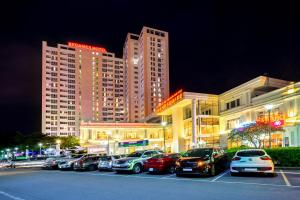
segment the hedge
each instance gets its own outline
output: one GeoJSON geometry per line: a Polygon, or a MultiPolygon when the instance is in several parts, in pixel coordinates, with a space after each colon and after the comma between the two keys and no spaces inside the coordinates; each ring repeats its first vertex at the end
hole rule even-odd
{"type": "MultiPolygon", "coordinates": [[[[285,167],[300,167],[300,147],[282,147],[278,148],[264,149],[269,154],[273,161],[276,166],[285,167]]],[[[244,148],[236,148],[228,149],[227,151],[229,159],[231,159],[238,150],[243,149],[247,149],[247,147],[242,147],[244,148]]]]}

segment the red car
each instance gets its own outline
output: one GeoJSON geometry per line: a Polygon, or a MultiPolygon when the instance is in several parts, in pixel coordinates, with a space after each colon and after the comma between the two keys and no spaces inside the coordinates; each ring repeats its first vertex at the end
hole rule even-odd
{"type": "Polygon", "coordinates": [[[150,173],[157,172],[163,172],[174,173],[175,171],[175,162],[180,158],[180,154],[174,153],[170,154],[159,154],[147,160],[144,165],[144,169],[150,173]]]}

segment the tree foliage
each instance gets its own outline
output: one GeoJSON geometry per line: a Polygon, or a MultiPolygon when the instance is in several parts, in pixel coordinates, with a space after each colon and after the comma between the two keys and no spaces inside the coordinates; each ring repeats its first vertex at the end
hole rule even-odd
{"type": "Polygon", "coordinates": [[[60,137],[48,136],[39,132],[35,132],[30,134],[24,134],[20,132],[11,132],[7,133],[2,133],[1,136],[0,145],[0,149],[17,147],[21,150],[22,148],[23,150],[27,148],[32,149],[39,149],[38,143],[42,143],[44,148],[49,147],[55,145],[58,138],[61,142],[61,148],[72,148],[76,146],[79,146],[79,140],[76,136],[60,137]]]}
{"type": "Polygon", "coordinates": [[[279,131],[284,131],[284,128],[283,130],[282,126],[271,126],[267,123],[254,123],[247,126],[239,128],[234,129],[229,133],[228,138],[229,140],[234,141],[248,141],[256,148],[261,148],[263,143],[263,141],[267,138],[265,138],[267,133],[273,133],[279,131]]]}

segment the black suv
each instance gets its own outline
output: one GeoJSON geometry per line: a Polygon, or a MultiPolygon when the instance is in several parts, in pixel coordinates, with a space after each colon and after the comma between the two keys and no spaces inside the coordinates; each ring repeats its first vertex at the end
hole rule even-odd
{"type": "Polygon", "coordinates": [[[205,175],[215,176],[216,174],[225,170],[228,166],[228,162],[227,155],[222,149],[218,148],[195,148],[197,149],[192,149],[187,151],[176,163],[176,176],[180,176],[184,174],[188,174],[205,175]]]}
{"type": "Polygon", "coordinates": [[[98,163],[101,156],[92,155],[88,155],[90,156],[83,157],[75,162],[73,167],[75,171],[76,170],[88,170],[90,171],[99,169],[98,168],[98,163]]]}

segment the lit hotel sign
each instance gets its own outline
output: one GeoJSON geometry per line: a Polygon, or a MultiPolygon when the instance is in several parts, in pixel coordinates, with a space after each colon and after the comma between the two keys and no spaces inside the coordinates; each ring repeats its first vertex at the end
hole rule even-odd
{"type": "Polygon", "coordinates": [[[183,98],[183,91],[182,89],[180,90],[175,93],[159,104],[159,105],[156,109],[156,111],[157,113],[161,112],[172,105],[173,105],[177,102],[183,98]]]}
{"type": "Polygon", "coordinates": [[[80,48],[90,50],[98,51],[102,53],[103,53],[107,52],[105,48],[101,47],[97,47],[85,44],[83,44],[72,42],[68,42],[68,46],[76,48],[80,48]]]}

